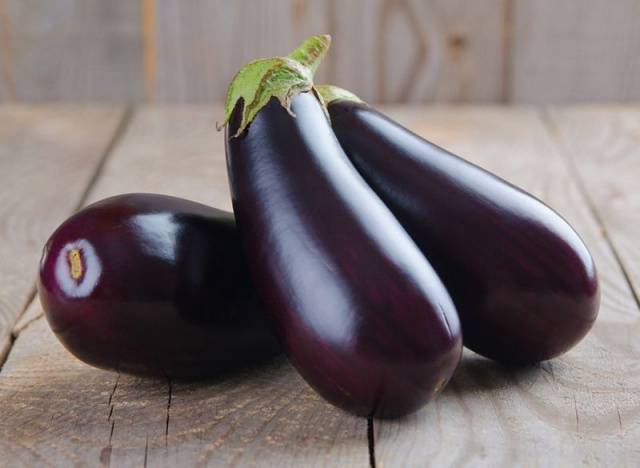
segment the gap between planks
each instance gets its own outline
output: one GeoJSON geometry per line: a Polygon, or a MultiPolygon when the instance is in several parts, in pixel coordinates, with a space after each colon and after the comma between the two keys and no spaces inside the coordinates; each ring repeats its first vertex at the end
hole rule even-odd
{"type": "MultiPolygon", "coordinates": [[[[120,119],[93,172],[73,211],[74,213],[78,210],[85,204],[92,189],[96,182],[100,177],[107,161],[116,148],[126,132],[132,119],[134,112],[133,106],[129,105],[124,110],[120,119]]],[[[0,374],[17,338],[23,330],[44,316],[41,314],[30,318],[24,323],[19,322],[34,301],[37,300],[37,294],[36,281],[34,277],[33,285],[28,297],[16,317],[14,327],[10,334],[4,349],[0,349],[0,374]]]]}
{"type": "MultiPolygon", "coordinates": [[[[604,237],[620,269],[624,276],[630,291],[640,309],[640,302],[636,292],[621,261],[615,245],[608,233],[603,219],[588,193],[583,180],[576,166],[575,160],[558,129],[556,123],[546,109],[539,109],[539,116],[545,130],[558,150],[559,156],[567,166],[577,184],[581,196],[585,201],[604,237]]],[[[130,107],[125,110],[115,131],[97,165],[89,182],[78,203],[76,209],[81,207],[86,201],[94,185],[101,175],[104,166],[122,138],[125,134],[134,112],[130,107]]],[[[369,462],[372,467],[376,467],[375,450],[375,440],[374,421],[370,418],[367,425],[367,438],[369,442],[369,462]]],[[[13,339],[6,353],[1,356],[0,369],[5,360],[16,337],[27,327],[43,316],[39,315],[31,319],[12,334],[13,339]]],[[[169,398],[167,406],[165,437],[168,435],[169,417],[171,402],[171,383],[169,382],[169,398]]],[[[20,317],[35,298],[35,286],[30,297],[18,318],[20,317]]],[[[145,462],[146,460],[146,446],[145,448],[145,462]]]]}
{"type": "Polygon", "coordinates": [[[367,435],[369,454],[369,460],[370,468],[376,468],[375,445],[375,437],[374,420],[372,416],[367,417],[367,435]]]}
{"type": "MultiPolygon", "coordinates": [[[[548,137],[552,148],[556,150],[556,158],[560,158],[560,164],[567,168],[568,176],[576,184],[577,194],[585,205],[587,212],[591,217],[597,228],[602,234],[605,248],[609,250],[615,263],[620,270],[627,284],[628,289],[639,311],[640,309],[640,300],[629,275],[624,266],[617,248],[607,229],[605,221],[588,192],[586,186],[577,166],[573,153],[560,133],[552,116],[544,107],[534,108],[537,118],[541,123],[542,130],[548,137]]],[[[368,426],[368,435],[370,455],[370,463],[373,468],[378,461],[381,466],[384,462],[384,455],[377,459],[374,446],[379,444],[381,439],[375,440],[380,435],[373,431],[373,420],[368,426]]],[[[576,434],[580,434],[583,423],[579,410],[579,406],[574,394],[573,399],[573,411],[576,415],[574,424],[576,434]]],[[[619,425],[622,429],[622,419],[617,409],[619,425]]],[[[548,362],[551,373],[553,375],[552,363],[548,362]]],[[[544,367],[545,363],[541,363],[541,368],[546,371],[544,367]]]]}
{"type": "Polygon", "coordinates": [[[565,139],[561,133],[554,119],[551,115],[548,108],[540,108],[539,115],[545,130],[558,150],[558,153],[567,167],[569,172],[576,183],[579,192],[584,200],[596,223],[601,231],[606,243],[612,254],[614,259],[620,270],[632,297],[639,311],[640,311],[640,296],[634,285],[629,273],[625,267],[619,252],[607,228],[603,217],[600,213],[594,201],[590,195],[571,151],[565,139]]]}

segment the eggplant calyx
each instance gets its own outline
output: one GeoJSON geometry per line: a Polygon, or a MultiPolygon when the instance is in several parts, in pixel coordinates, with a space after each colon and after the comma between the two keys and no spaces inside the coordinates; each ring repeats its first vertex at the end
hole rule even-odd
{"type": "Polygon", "coordinates": [[[363,104],[367,104],[363,100],[353,93],[345,89],[336,86],[330,85],[318,85],[315,87],[322,99],[326,106],[335,101],[341,100],[342,101],[349,101],[363,104]]]}
{"type": "Polygon", "coordinates": [[[327,35],[317,35],[307,39],[287,57],[276,57],[256,60],[248,63],[235,75],[228,88],[225,106],[225,119],[222,125],[218,125],[218,131],[227,125],[238,102],[242,99],[242,118],[237,130],[231,138],[239,136],[271,98],[275,97],[288,112],[293,115],[290,107],[292,98],[303,92],[314,91],[313,78],[316,70],[326,54],[331,42],[331,37],[327,35]]]}
{"type": "Polygon", "coordinates": [[[331,35],[318,35],[309,37],[292,52],[288,56],[288,58],[293,59],[309,70],[312,79],[317,69],[323,60],[331,44],[331,35]]]}

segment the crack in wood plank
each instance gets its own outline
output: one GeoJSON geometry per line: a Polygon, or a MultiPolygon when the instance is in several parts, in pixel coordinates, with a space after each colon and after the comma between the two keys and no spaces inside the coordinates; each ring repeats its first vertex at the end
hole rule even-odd
{"type": "Polygon", "coordinates": [[[168,438],[170,419],[170,413],[172,398],[172,382],[170,378],[167,378],[168,386],[168,398],[166,414],[165,429],[165,447],[168,447],[168,438]]]}
{"type": "Polygon", "coordinates": [[[118,372],[114,386],[109,396],[107,405],[109,406],[110,410],[109,409],[109,414],[107,420],[110,421],[113,413],[114,407],[113,403],[112,405],[113,398],[117,389],[121,375],[120,372],[118,372]]]}
{"type": "MultiPolygon", "coordinates": [[[[9,333],[8,338],[3,349],[0,349],[0,373],[2,369],[21,330],[27,327],[39,317],[36,317],[23,325],[19,330],[14,329],[9,333]]],[[[35,298],[37,290],[34,283],[25,303],[21,308],[15,318],[15,322],[16,324],[25,313],[35,298]]]]}
{"type": "MultiPolygon", "coordinates": [[[[40,319],[44,317],[44,311],[40,310],[36,315],[32,317],[27,319],[26,316],[27,312],[26,311],[22,313],[20,318],[14,327],[12,334],[16,340],[23,331],[31,326],[40,319]]],[[[32,298],[27,309],[27,310],[31,307],[32,303],[35,299],[36,292],[35,290],[32,298]]]]}
{"type": "Polygon", "coordinates": [[[108,446],[111,447],[112,445],[112,440],[114,432],[115,426],[115,421],[112,421],[111,424],[109,437],[108,446]]]}
{"type": "Polygon", "coordinates": [[[367,435],[369,454],[369,460],[370,468],[376,468],[375,449],[375,440],[374,421],[372,416],[367,417],[367,435]]]}
{"type": "Polygon", "coordinates": [[[577,405],[577,401],[575,395],[573,395],[573,401],[575,416],[576,429],[576,433],[580,434],[580,423],[578,410],[577,405]]]}
{"type": "Polygon", "coordinates": [[[0,350],[0,374],[7,360],[13,346],[15,342],[15,336],[10,332],[6,340],[0,340],[4,342],[4,344],[0,350]]]}
{"type": "Polygon", "coordinates": [[[620,411],[618,406],[616,405],[617,416],[618,416],[619,427],[621,431],[622,432],[623,432],[623,428],[621,416],[620,411]]]}
{"type": "Polygon", "coordinates": [[[147,466],[148,460],[148,435],[146,438],[145,447],[144,460],[143,464],[144,468],[148,467],[147,466]]]}

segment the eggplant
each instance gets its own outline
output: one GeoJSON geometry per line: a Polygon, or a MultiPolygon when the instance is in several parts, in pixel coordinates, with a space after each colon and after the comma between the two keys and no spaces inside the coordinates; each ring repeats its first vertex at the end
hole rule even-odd
{"type": "Polygon", "coordinates": [[[465,346],[482,355],[502,362],[529,363],[550,359],[567,351],[584,337],[594,324],[599,308],[599,288],[595,264],[585,244],[571,226],[557,213],[538,199],[489,172],[418,136],[364,103],[351,93],[336,87],[318,86],[328,106],[332,127],[342,147],[358,171],[396,216],[431,263],[452,296],[461,320],[465,346]]]}
{"type": "Polygon", "coordinates": [[[462,347],[460,326],[452,300],[437,275],[400,224],[350,164],[333,133],[324,109],[312,86],[311,75],[331,41],[327,35],[308,38],[291,56],[252,62],[240,71],[230,86],[227,102],[226,155],[234,211],[255,283],[276,334],[287,356],[306,381],[325,399],[337,406],[361,416],[398,417],[416,410],[433,398],[446,384],[460,361],[462,347]]]}
{"type": "Polygon", "coordinates": [[[250,275],[232,214],[184,199],[154,194],[127,194],[109,198],[88,206],[65,221],[52,235],[45,246],[40,264],[38,291],[49,324],[63,345],[79,359],[96,367],[140,375],[151,375],[190,379],[207,376],[261,360],[279,353],[280,349],[264,318],[250,275]]]}

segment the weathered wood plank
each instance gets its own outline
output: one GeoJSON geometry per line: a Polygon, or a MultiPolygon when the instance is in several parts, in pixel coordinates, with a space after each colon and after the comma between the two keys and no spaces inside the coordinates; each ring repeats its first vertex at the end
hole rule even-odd
{"type": "Polygon", "coordinates": [[[608,236],[617,252],[623,268],[634,288],[637,299],[640,295],[640,247],[638,243],[640,236],[640,192],[638,180],[640,176],[640,111],[636,108],[594,108],[577,107],[577,108],[552,110],[548,116],[551,131],[555,135],[564,154],[582,181],[583,190],[602,220],[608,236]]]}
{"type": "Polygon", "coordinates": [[[177,0],[105,1],[95,0],[0,0],[0,100],[98,100],[180,102],[222,101],[230,78],[244,63],[256,57],[285,53],[303,38],[313,33],[330,32],[336,41],[319,74],[319,82],[330,81],[352,89],[371,102],[416,102],[435,101],[458,102],[530,102],[623,101],[640,99],[640,57],[640,2],[636,0],[579,0],[563,1],[491,0],[468,2],[461,0],[289,0],[220,0],[181,2],[177,0]]]}
{"type": "Polygon", "coordinates": [[[153,93],[159,101],[197,102],[206,101],[223,102],[229,81],[245,63],[258,57],[286,54],[308,35],[326,31],[323,11],[318,12],[318,1],[311,10],[307,2],[284,0],[269,0],[257,2],[246,0],[230,2],[219,0],[203,2],[181,2],[177,0],[158,0],[155,10],[157,17],[156,33],[157,67],[154,81],[158,87],[153,93]]]}
{"type": "MultiPolygon", "coordinates": [[[[52,335],[44,319],[39,319],[22,329],[0,378],[0,408],[6,408],[6,417],[0,418],[0,452],[9,454],[8,460],[27,465],[44,460],[57,465],[111,463],[116,466],[141,466],[146,461],[151,466],[235,465],[286,466],[308,466],[327,465],[366,466],[368,462],[366,420],[350,416],[332,407],[315,394],[284,359],[275,360],[267,365],[200,383],[168,382],[164,380],[143,379],[92,369],[69,355],[52,335]]],[[[203,107],[186,109],[143,109],[137,112],[124,139],[105,165],[88,199],[93,200],[121,192],[142,191],[162,192],[229,208],[222,134],[215,134],[214,123],[222,111],[203,107]]],[[[34,302],[28,316],[39,315],[40,305],[34,302]]]]}
{"type": "Polygon", "coordinates": [[[332,49],[318,75],[318,82],[329,81],[352,89],[368,101],[427,101],[498,100],[502,95],[503,55],[503,11],[505,0],[489,0],[481,4],[447,0],[355,0],[347,2],[312,0],[272,0],[259,2],[245,1],[179,2],[175,0],[158,0],[154,11],[157,16],[156,37],[157,58],[149,62],[158,64],[152,82],[158,86],[152,94],[160,101],[198,102],[204,100],[223,101],[229,81],[242,65],[257,57],[286,53],[307,35],[328,32],[335,38],[332,49]]]}
{"type": "Polygon", "coordinates": [[[34,108],[3,106],[0,110],[0,237],[0,279],[0,367],[11,342],[11,331],[17,318],[26,307],[34,288],[39,255],[48,236],[61,221],[76,208],[123,117],[122,111],[116,108],[93,109],[38,107],[34,108]]]}
{"type": "Polygon", "coordinates": [[[541,103],[561,103],[587,101],[624,101],[640,99],[640,17],[640,2],[636,0],[580,0],[559,2],[554,0],[514,0],[513,68],[512,73],[511,96],[514,102],[541,103]]]}
{"type": "MultiPolygon", "coordinates": [[[[637,466],[640,459],[640,378],[638,334],[640,313],[608,244],[559,152],[565,150],[577,158],[582,153],[611,162],[608,175],[625,179],[621,205],[636,207],[627,199],[637,192],[631,181],[637,170],[634,145],[638,122],[632,114],[590,110],[586,118],[568,111],[571,132],[558,124],[570,142],[593,133],[591,144],[559,149],[533,110],[419,108],[390,110],[390,114],[419,132],[528,189],[556,207],[582,233],[596,260],[602,281],[603,301],[600,317],[590,337],[565,356],[542,365],[517,371],[506,369],[468,352],[451,385],[435,403],[403,421],[375,421],[375,444],[378,466],[416,466],[503,465],[561,466],[581,463],[637,466]]],[[[0,377],[0,451],[12,465],[46,463],[138,465],[145,463],[163,466],[190,464],[288,465],[327,464],[367,465],[366,422],[339,412],[320,400],[282,360],[228,377],[195,384],[138,379],[92,369],[69,356],[51,334],[44,320],[35,320],[22,331],[0,377]]],[[[192,108],[183,110],[143,109],[133,122],[122,146],[110,158],[89,199],[135,190],[160,191],[228,207],[220,136],[211,132],[220,109],[192,108]],[[221,182],[224,190],[212,190],[221,182]]],[[[40,306],[35,302],[27,316],[37,316],[40,306]]],[[[604,160],[593,164],[592,175],[603,166],[604,160]]],[[[604,217],[609,234],[617,232],[604,217]]],[[[594,176],[589,186],[605,183],[594,176]]],[[[608,197],[607,208],[617,200],[608,197]]],[[[617,193],[614,187],[602,193],[617,193]]]]}
{"type": "Polygon", "coordinates": [[[143,85],[142,76],[142,45],[139,26],[140,20],[139,2],[90,0],[2,0],[7,17],[6,22],[10,29],[0,34],[0,51],[10,42],[11,57],[7,64],[11,71],[16,99],[22,101],[74,101],[95,100],[123,102],[142,98],[143,85]]]}
{"type": "MultiPolygon", "coordinates": [[[[88,459],[93,466],[108,460],[111,424],[110,401],[119,375],[93,369],[72,358],[53,335],[43,318],[29,326],[21,333],[0,375],[0,406],[2,410],[0,421],[0,466],[55,466],[87,464],[88,459]]],[[[37,300],[32,303],[31,308],[41,310],[37,300]]],[[[140,396],[145,396],[146,388],[141,387],[140,396]]]]}
{"type": "Polygon", "coordinates": [[[495,101],[502,98],[504,15],[505,0],[493,0],[482,2],[468,2],[457,0],[365,0],[342,2],[334,0],[336,12],[330,27],[335,40],[325,67],[333,63],[334,71],[328,78],[334,83],[352,90],[368,102],[483,101],[495,101]]]}
{"type": "Polygon", "coordinates": [[[376,422],[375,448],[378,462],[384,466],[423,466],[426,460],[434,466],[460,466],[466,463],[475,466],[573,466],[583,463],[595,465],[636,466],[640,463],[640,370],[638,364],[640,356],[640,311],[635,303],[600,227],[594,219],[556,147],[534,110],[468,109],[451,110],[434,108],[411,111],[397,110],[391,114],[419,133],[518,184],[548,202],[567,218],[584,238],[596,260],[602,284],[602,305],[599,319],[589,336],[566,355],[540,365],[520,370],[509,370],[466,351],[461,367],[450,385],[436,402],[415,415],[400,421],[376,422]]]}
{"type": "Polygon", "coordinates": [[[138,107],[130,124],[126,137],[103,168],[102,175],[88,195],[88,203],[113,195],[129,192],[154,192],[183,197],[231,211],[231,207],[224,154],[224,133],[216,131],[216,122],[224,120],[224,113],[221,106],[182,106],[138,107]]]}

